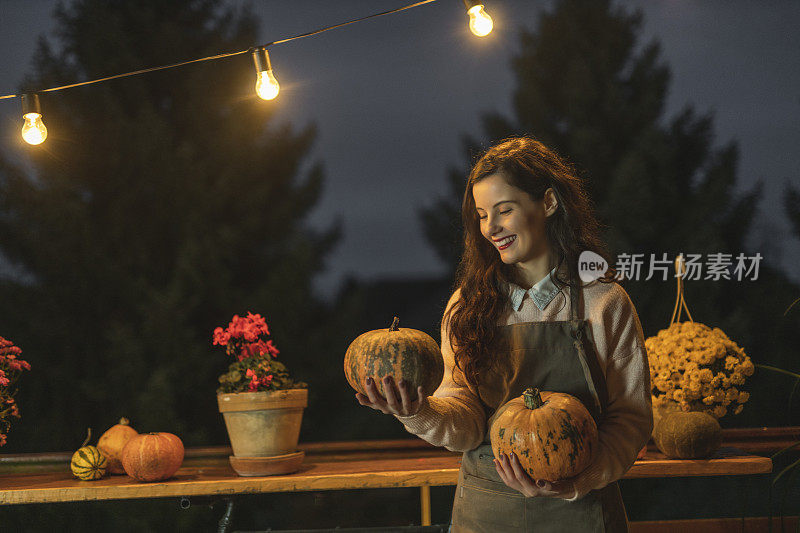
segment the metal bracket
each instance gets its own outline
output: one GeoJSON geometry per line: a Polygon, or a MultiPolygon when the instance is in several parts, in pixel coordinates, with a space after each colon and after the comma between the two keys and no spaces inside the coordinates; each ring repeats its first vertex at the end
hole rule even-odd
{"type": "MultiPolygon", "coordinates": [[[[209,498],[201,496],[199,497],[195,497],[195,503],[204,501],[207,501],[207,505],[213,509],[214,505],[219,502],[222,501],[226,503],[225,511],[224,512],[218,523],[218,533],[227,533],[229,529],[234,505],[234,501],[232,497],[223,497],[225,498],[214,497],[209,498]]],[[[187,496],[180,497],[179,506],[182,510],[188,510],[192,505],[192,500],[187,496]]]]}

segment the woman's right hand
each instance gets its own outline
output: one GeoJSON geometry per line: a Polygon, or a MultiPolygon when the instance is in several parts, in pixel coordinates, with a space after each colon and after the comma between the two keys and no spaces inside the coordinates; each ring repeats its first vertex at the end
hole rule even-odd
{"type": "Polygon", "coordinates": [[[417,387],[417,400],[411,401],[407,382],[401,379],[397,387],[392,376],[386,376],[383,380],[383,388],[387,398],[382,397],[378,391],[377,386],[371,378],[367,378],[365,382],[365,388],[367,395],[356,393],[356,397],[360,404],[380,411],[385,414],[391,414],[399,416],[411,416],[418,413],[427,401],[422,386],[417,387]]]}

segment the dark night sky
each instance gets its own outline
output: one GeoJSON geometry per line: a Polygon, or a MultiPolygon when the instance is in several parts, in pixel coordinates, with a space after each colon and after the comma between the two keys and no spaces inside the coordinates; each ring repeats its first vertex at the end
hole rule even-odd
{"type": "MultiPolygon", "coordinates": [[[[483,40],[469,34],[461,0],[442,0],[398,14],[379,18],[271,48],[270,55],[282,89],[277,101],[279,119],[299,127],[314,121],[320,133],[311,158],[325,162],[326,184],[323,198],[309,220],[320,227],[339,217],[344,221],[345,238],[330,259],[328,272],[318,280],[321,291],[331,293],[346,273],[365,279],[388,277],[428,277],[442,272],[442,266],[423,236],[418,209],[444,193],[446,167],[462,163],[459,137],[465,133],[481,138],[480,114],[494,109],[508,115],[514,83],[508,61],[517,48],[518,25],[535,28],[539,9],[551,3],[528,0],[486,0],[486,9],[494,18],[495,30],[483,40]]],[[[673,75],[667,110],[668,118],[689,102],[700,112],[713,111],[717,146],[735,139],[740,145],[739,183],[742,190],[763,178],[766,193],[761,205],[753,242],[768,264],[780,265],[799,281],[800,243],[791,237],[778,203],[786,181],[800,182],[800,60],[800,2],[653,0],[627,0],[617,3],[644,9],[643,44],[657,38],[673,75]]],[[[411,3],[400,0],[324,1],[273,0],[252,2],[261,21],[262,43],[411,3]]],[[[52,0],[0,0],[0,94],[13,93],[26,70],[38,35],[52,31],[52,0]]],[[[0,101],[0,117],[4,125],[19,121],[19,100],[0,101]]],[[[0,140],[6,153],[19,150],[19,142],[6,136],[0,140]]]]}

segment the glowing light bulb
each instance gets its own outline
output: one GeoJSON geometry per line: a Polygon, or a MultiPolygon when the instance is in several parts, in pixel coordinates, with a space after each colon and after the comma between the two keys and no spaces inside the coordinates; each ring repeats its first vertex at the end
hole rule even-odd
{"type": "Polygon", "coordinates": [[[21,131],[22,136],[25,141],[32,145],[37,145],[42,143],[47,137],[47,130],[42,121],[42,117],[38,94],[34,93],[26,93],[22,95],[22,101],[23,117],[25,121],[21,131]]]}
{"type": "Polygon", "coordinates": [[[47,129],[42,121],[42,115],[38,113],[28,113],[24,115],[25,123],[22,128],[22,138],[28,143],[32,145],[37,145],[42,143],[47,137],[47,129]]]}
{"type": "Polygon", "coordinates": [[[259,97],[265,100],[272,100],[279,94],[280,86],[271,69],[270,70],[258,72],[255,90],[259,97]]]}
{"type": "Polygon", "coordinates": [[[491,18],[484,10],[483,5],[478,4],[469,8],[468,13],[470,18],[469,27],[472,33],[477,36],[482,37],[488,35],[492,30],[493,26],[493,22],[491,18]]]}
{"type": "Polygon", "coordinates": [[[273,72],[271,62],[267,50],[261,46],[252,50],[255,69],[257,73],[257,79],[255,88],[258,96],[265,100],[272,100],[279,94],[280,86],[273,72]]]}

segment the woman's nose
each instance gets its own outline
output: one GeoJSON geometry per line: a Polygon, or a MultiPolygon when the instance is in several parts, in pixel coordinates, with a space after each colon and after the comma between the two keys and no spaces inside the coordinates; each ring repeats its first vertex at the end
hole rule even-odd
{"type": "Polygon", "coordinates": [[[501,230],[501,228],[496,217],[489,217],[487,221],[487,229],[491,236],[493,235],[501,230]]]}

